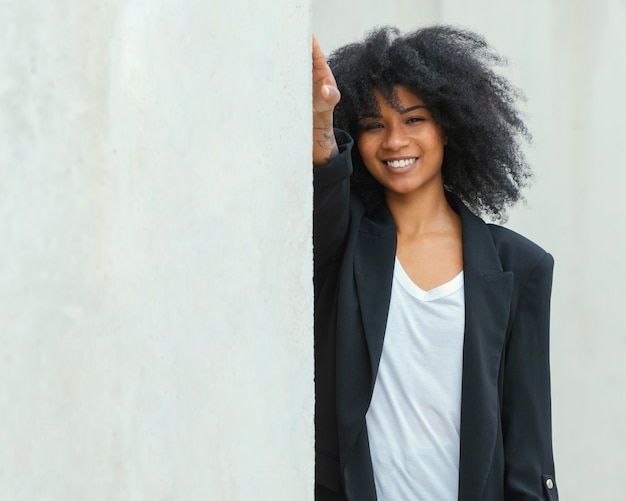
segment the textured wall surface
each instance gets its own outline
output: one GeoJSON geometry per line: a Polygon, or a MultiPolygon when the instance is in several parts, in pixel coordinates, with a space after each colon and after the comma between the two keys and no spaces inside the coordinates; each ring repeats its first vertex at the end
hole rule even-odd
{"type": "Polygon", "coordinates": [[[623,191],[626,184],[626,161],[622,153],[626,104],[623,95],[626,84],[626,0],[506,0],[414,0],[333,2],[329,0],[313,0],[313,27],[325,52],[342,44],[357,39],[374,25],[393,24],[406,31],[429,23],[452,23],[480,31],[511,63],[506,73],[526,93],[528,100],[524,108],[535,139],[527,151],[535,172],[534,186],[527,193],[527,205],[512,210],[508,226],[538,242],[556,257],[552,323],[552,365],[555,456],[561,499],[569,501],[622,500],[626,491],[626,391],[626,329],[623,324],[626,301],[626,206],[623,202],[623,191]]]}
{"type": "Polygon", "coordinates": [[[309,1],[223,2],[160,0],[61,0],[54,2],[0,0],[0,427],[0,499],[16,501],[51,500],[301,500],[313,498],[313,409],[310,121],[310,9],[309,1]]]}

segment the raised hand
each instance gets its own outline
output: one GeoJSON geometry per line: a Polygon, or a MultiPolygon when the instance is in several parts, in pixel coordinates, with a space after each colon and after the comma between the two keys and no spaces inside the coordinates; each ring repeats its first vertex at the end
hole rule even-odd
{"type": "Polygon", "coordinates": [[[334,76],[326,61],[325,57],[314,35],[312,38],[312,63],[313,91],[313,112],[316,113],[332,111],[340,99],[340,94],[336,84],[334,76]]]}
{"type": "Polygon", "coordinates": [[[312,37],[312,87],[313,93],[312,100],[313,122],[313,166],[320,166],[324,165],[338,154],[338,150],[333,130],[333,111],[340,99],[340,94],[335,79],[315,36],[312,37]]]}

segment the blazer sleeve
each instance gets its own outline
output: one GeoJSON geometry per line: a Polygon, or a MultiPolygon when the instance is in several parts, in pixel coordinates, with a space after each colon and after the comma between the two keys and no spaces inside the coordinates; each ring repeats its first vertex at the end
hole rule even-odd
{"type": "Polygon", "coordinates": [[[313,230],[314,253],[315,267],[318,268],[338,257],[341,253],[349,221],[350,177],[352,170],[351,152],[353,145],[353,140],[348,134],[335,128],[335,135],[339,148],[339,155],[325,166],[313,168],[314,195],[313,230]]]}
{"type": "Polygon", "coordinates": [[[546,252],[529,274],[523,287],[507,341],[502,400],[502,419],[505,461],[505,500],[510,501],[558,501],[558,493],[555,478],[552,444],[549,354],[549,333],[550,301],[554,260],[551,255],[546,252]]]}

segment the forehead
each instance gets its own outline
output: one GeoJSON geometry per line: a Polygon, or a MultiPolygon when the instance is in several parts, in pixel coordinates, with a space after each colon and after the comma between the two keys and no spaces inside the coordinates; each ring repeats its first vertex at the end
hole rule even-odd
{"type": "Polygon", "coordinates": [[[384,92],[378,89],[373,89],[373,96],[375,109],[367,111],[364,116],[380,116],[381,112],[392,110],[402,114],[417,107],[427,108],[425,103],[421,98],[405,87],[400,85],[396,85],[388,92],[384,92]]]}

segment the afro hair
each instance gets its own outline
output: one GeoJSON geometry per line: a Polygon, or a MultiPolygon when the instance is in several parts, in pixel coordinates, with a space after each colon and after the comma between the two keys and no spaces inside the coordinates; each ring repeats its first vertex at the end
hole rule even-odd
{"type": "MultiPolygon", "coordinates": [[[[505,61],[491,49],[482,36],[456,27],[436,25],[403,35],[394,27],[381,27],[370,32],[362,42],[349,44],[333,52],[328,59],[342,97],[334,112],[334,125],[359,138],[361,120],[378,109],[374,92],[378,90],[393,107],[395,99],[394,88],[400,84],[422,99],[447,138],[442,169],[444,188],[459,197],[471,210],[496,220],[506,218],[506,208],[522,198],[521,189],[526,186],[532,176],[521,147],[523,142],[532,139],[515,105],[524,96],[504,78],[494,71],[494,67],[505,65],[505,61]]],[[[351,179],[352,188],[364,204],[368,213],[373,214],[384,202],[383,188],[368,172],[356,147],[353,153],[354,172],[351,179]]]]}

